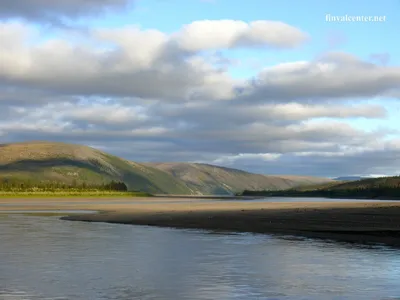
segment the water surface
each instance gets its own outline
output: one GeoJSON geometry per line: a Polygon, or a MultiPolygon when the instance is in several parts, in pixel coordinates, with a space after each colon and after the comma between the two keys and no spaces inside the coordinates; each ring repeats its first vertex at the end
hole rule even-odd
{"type": "Polygon", "coordinates": [[[246,234],[225,234],[213,232],[126,225],[61,221],[58,217],[32,216],[16,214],[0,214],[0,300],[22,299],[43,300],[49,299],[104,300],[114,299],[123,300],[182,300],[247,299],[251,300],[270,299],[280,300],[323,299],[393,299],[400,296],[400,250],[383,247],[359,246],[347,244],[288,237],[284,239],[266,235],[246,234]]]}

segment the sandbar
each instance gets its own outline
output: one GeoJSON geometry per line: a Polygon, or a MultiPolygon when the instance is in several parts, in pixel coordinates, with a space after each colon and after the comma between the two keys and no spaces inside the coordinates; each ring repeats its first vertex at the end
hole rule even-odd
{"type": "Polygon", "coordinates": [[[263,233],[277,235],[296,235],[358,243],[376,243],[400,247],[400,202],[388,202],[384,201],[370,202],[357,201],[341,202],[261,202],[245,201],[241,202],[225,201],[193,201],[193,197],[186,201],[182,198],[169,198],[152,203],[153,198],[136,198],[129,203],[116,203],[84,199],[71,201],[66,198],[48,202],[39,206],[27,203],[24,199],[6,199],[1,203],[14,204],[5,207],[0,206],[0,211],[14,210],[97,210],[99,214],[79,214],[62,217],[63,220],[93,222],[100,222],[193,229],[199,229],[223,231],[263,233]],[[172,203],[171,200],[180,200],[172,203]]]}

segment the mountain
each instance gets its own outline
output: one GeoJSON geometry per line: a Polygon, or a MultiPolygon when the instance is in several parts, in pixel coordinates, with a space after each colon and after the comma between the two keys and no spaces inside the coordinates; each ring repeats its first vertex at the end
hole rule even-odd
{"type": "Polygon", "coordinates": [[[183,183],[167,173],[152,167],[129,161],[103,152],[86,146],[61,143],[45,142],[28,142],[24,143],[4,144],[0,146],[0,179],[6,178],[32,182],[45,181],[53,181],[66,183],[83,182],[94,184],[99,183],[108,182],[112,180],[123,181],[127,185],[129,190],[136,190],[145,191],[151,193],[166,193],[189,194],[190,190],[183,183]]]}
{"type": "Polygon", "coordinates": [[[240,192],[244,190],[258,190],[262,189],[273,190],[280,190],[304,185],[316,184],[333,181],[325,178],[302,176],[278,176],[255,174],[235,169],[206,164],[190,163],[147,163],[146,165],[154,167],[164,171],[185,183],[190,189],[193,194],[230,194],[240,192]]]}
{"type": "Polygon", "coordinates": [[[183,163],[140,163],[132,162],[87,146],[52,142],[35,141],[0,145],[0,180],[11,179],[21,182],[39,182],[88,183],[92,184],[108,182],[112,180],[125,182],[129,190],[139,190],[155,194],[198,195],[216,194],[227,195],[245,190],[269,189],[274,190],[280,190],[303,185],[307,185],[333,181],[329,179],[301,176],[271,176],[254,174],[239,170],[203,164],[183,163]]]}

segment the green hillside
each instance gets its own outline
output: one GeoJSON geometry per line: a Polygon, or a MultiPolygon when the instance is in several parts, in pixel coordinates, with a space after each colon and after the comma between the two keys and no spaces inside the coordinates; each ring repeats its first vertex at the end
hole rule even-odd
{"type": "Polygon", "coordinates": [[[140,191],[155,194],[195,195],[229,195],[246,190],[258,190],[262,189],[279,190],[306,185],[333,181],[325,178],[321,178],[298,176],[270,176],[254,174],[239,170],[203,164],[181,163],[135,163],[86,146],[51,142],[26,142],[0,145],[0,181],[16,181],[22,183],[60,183],[70,185],[77,185],[84,184],[93,185],[107,183],[111,181],[124,182],[130,191],[140,191]]]}
{"type": "Polygon", "coordinates": [[[255,174],[236,169],[215,166],[207,164],[189,163],[150,163],[146,165],[155,167],[166,172],[185,183],[190,189],[193,194],[234,194],[242,191],[246,189],[253,190],[267,189],[270,190],[279,190],[297,187],[303,185],[331,182],[332,180],[325,178],[302,176],[279,176],[255,174]]]}
{"type": "Polygon", "coordinates": [[[127,185],[129,190],[144,191],[151,193],[166,193],[187,194],[191,192],[184,184],[168,174],[157,169],[128,161],[86,146],[66,144],[62,143],[36,142],[25,143],[5,144],[0,146],[0,180],[9,179],[24,182],[60,182],[68,184],[77,183],[82,183],[95,184],[106,183],[112,180],[122,181],[127,185]]]}

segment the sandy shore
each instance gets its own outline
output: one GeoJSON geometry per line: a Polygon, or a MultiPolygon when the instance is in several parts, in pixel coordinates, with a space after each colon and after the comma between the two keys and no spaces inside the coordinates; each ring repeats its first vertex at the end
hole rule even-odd
{"type": "Polygon", "coordinates": [[[144,225],[230,231],[293,235],[299,235],[317,238],[322,238],[361,243],[382,243],[394,246],[400,246],[400,202],[383,202],[371,203],[358,201],[346,202],[271,202],[267,203],[253,202],[237,202],[223,201],[211,203],[199,201],[195,202],[191,199],[175,198],[157,199],[157,203],[152,203],[156,198],[114,199],[64,199],[46,199],[33,201],[32,199],[0,199],[0,211],[31,210],[98,210],[100,214],[73,215],[61,218],[67,220],[144,225]],[[128,200],[129,204],[119,203],[128,200]]]}

